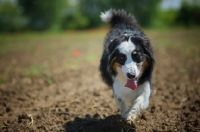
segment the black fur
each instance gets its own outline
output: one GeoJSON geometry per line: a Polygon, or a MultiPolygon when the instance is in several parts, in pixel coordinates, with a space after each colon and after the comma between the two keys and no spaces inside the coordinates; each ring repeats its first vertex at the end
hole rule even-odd
{"type": "Polygon", "coordinates": [[[152,73],[154,65],[153,49],[152,48],[149,40],[141,30],[140,30],[136,20],[134,16],[126,13],[124,10],[110,10],[112,13],[112,17],[109,23],[110,23],[112,28],[111,29],[107,35],[106,39],[105,40],[104,49],[101,60],[100,61],[100,65],[99,69],[101,73],[102,78],[106,84],[112,87],[113,81],[112,76],[116,76],[117,73],[112,69],[110,63],[112,60],[116,52],[116,48],[121,42],[126,41],[130,38],[135,43],[140,45],[142,46],[139,46],[143,48],[143,52],[149,64],[149,65],[143,73],[141,77],[139,79],[138,84],[140,84],[147,80],[149,80],[150,83],[151,81],[152,73]]]}
{"type": "Polygon", "coordinates": [[[133,15],[129,14],[128,15],[126,11],[122,9],[123,10],[118,10],[112,9],[109,11],[111,11],[114,17],[112,17],[112,18],[109,23],[110,23],[110,24],[112,27],[118,24],[125,23],[123,24],[131,25],[135,25],[135,26],[137,25],[138,27],[137,21],[133,15]]]}

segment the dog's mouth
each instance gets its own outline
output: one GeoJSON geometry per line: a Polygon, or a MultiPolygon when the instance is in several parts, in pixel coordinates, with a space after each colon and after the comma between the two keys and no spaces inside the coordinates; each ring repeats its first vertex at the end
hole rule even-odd
{"type": "Polygon", "coordinates": [[[126,82],[125,87],[129,88],[133,90],[136,90],[137,86],[137,79],[135,78],[131,79],[127,79],[127,84],[126,82]]]}

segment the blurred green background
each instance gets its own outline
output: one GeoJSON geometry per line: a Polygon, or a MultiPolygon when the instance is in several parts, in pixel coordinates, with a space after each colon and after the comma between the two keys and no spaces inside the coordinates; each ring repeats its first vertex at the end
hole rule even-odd
{"type": "Polygon", "coordinates": [[[0,32],[14,32],[31,30],[42,31],[50,30],[54,31],[73,30],[80,30],[99,27],[104,26],[104,23],[99,19],[100,12],[105,11],[111,8],[121,9],[122,8],[135,15],[142,27],[149,28],[161,28],[178,27],[176,26],[185,27],[192,27],[200,25],[200,0],[50,0],[0,0],[0,32]]]}

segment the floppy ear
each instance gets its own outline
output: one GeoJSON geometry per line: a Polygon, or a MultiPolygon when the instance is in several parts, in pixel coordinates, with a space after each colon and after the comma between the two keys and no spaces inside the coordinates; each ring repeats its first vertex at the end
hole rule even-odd
{"type": "Polygon", "coordinates": [[[146,54],[151,58],[153,59],[153,49],[148,38],[144,37],[146,38],[143,38],[143,43],[142,44],[144,45],[142,45],[144,49],[145,54],[146,54]]]}
{"type": "Polygon", "coordinates": [[[110,43],[108,47],[109,53],[113,52],[115,48],[119,45],[119,40],[117,38],[115,39],[110,43]]]}

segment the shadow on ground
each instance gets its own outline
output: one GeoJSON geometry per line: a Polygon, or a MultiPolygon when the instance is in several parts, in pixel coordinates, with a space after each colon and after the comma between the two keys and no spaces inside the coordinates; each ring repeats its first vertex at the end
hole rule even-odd
{"type": "MultiPolygon", "coordinates": [[[[64,127],[66,131],[67,132],[135,132],[136,130],[136,129],[135,125],[131,126],[125,126],[121,124],[121,116],[119,115],[112,115],[105,118],[106,119],[102,119],[87,117],[83,118],[75,117],[74,121],[70,121],[65,124],[64,127]]],[[[95,117],[96,115],[92,116],[95,117]]]]}

